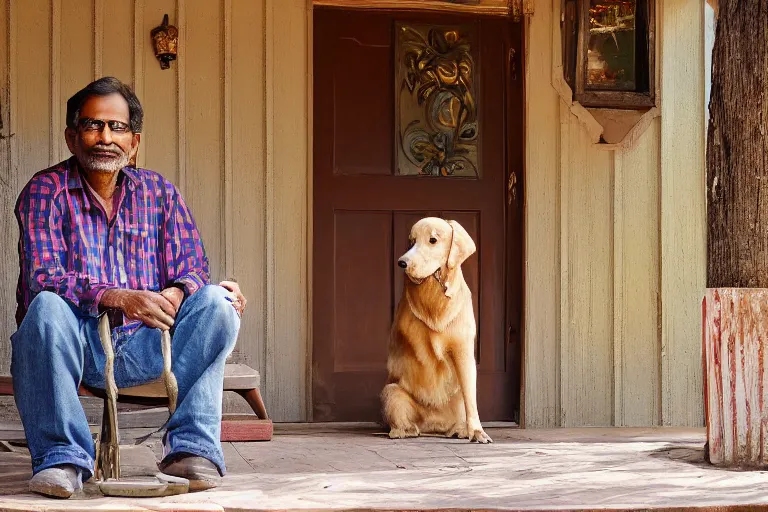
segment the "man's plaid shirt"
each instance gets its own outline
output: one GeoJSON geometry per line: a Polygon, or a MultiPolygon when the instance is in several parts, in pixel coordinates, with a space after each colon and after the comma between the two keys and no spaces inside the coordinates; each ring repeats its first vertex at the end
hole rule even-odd
{"type": "MultiPolygon", "coordinates": [[[[20,229],[19,250],[20,273],[17,288],[17,308],[16,321],[20,324],[32,299],[41,291],[51,291],[64,298],[88,315],[96,316],[100,313],[99,304],[102,293],[111,288],[159,291],[175,283],[182,284],[187,296],[209,282],[208,262],[202,241],[191,213],[174,185],[153,171],[127,167],[119,172],[112,219],[108,220],[104,210],[78,172],[76,161],[73,157],[48,169],[36,173],[20,193],[15,210],[20,229]]],[[[123,329],[131,331],[140,326],[140,322],[125,322],[123,329]]]]}

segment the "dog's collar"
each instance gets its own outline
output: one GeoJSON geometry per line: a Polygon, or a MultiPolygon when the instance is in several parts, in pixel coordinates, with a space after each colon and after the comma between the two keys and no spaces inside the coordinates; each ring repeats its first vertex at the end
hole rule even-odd
{"type": "Polygon", "coordinates": [[[443,289],[444,293],[447,292],[447,287],[443,281],[440,276],[440,272],[443,268],[441,267],[428,277],[419,279],[408,276],[408,279],[414,284],[418,286],[424,283],[430,277],[434,277],[436,281],[440,284],[443,289]]]}

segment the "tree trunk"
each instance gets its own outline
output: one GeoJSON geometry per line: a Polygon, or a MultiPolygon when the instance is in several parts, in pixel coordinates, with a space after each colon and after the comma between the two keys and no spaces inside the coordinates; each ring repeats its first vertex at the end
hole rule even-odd
{"type": "Polygon", "coordinates": [[[768,288],[768,201],[768,142],[768,0],[719,0],[718,17],[712,59],[712,79],[707,151],[708,253],[707,264],[707,287],[712,288],[734,287],[747,288],[768,288]]]}

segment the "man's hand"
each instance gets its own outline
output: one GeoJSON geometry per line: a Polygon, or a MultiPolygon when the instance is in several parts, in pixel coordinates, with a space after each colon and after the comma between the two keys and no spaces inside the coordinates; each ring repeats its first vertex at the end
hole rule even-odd
{"type": "Polygon", "coordinates": [[[104,291],[100,302],[105,306],[122,310],[123,314],[131,320],[138,320],[150,327],[168,330],[173,326],[176,313],[176,308],[167,298],[159,293],[143,290],[112,290],[104,291]]]}
{"type": "Polygon", "coordinates": [[[161,291],[160,294],[164,297],[173,305],[175,313],[174,318],[180,307],[184,297],[184,292],[180,288],[174,287],[170,287],[161,291]]]}
{"type": "Polygon", "coordinates": [[[247,301],[243,295],[241,291],[237,282],[233,281],[223,281],[219,283],[219,285],[230,291],[230,295],[232,299],[232,303],[237,312],[239,316],[241,316],[246,306],[247,301]]]}

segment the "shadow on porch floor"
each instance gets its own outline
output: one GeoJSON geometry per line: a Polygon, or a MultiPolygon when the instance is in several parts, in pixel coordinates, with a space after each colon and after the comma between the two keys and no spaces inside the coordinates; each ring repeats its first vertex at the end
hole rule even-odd
{"type": "MultiPolygon", "coordinates": [[[[238,510],[338,510],[345,509],[368,510],[485,509],[508,510],[677,510],[693,508],[700,510],[768,510],[768,476],[762,471],[749,472],[718,470],[703,462],[704,431],[700,429],[672,429],[604,428],[547,430],[488,429],[495,444],[482,446],[464,441],[431,437],[393,441],[374,430],[346,430],[299,428],[276,425],[273,441],[261,443],[224,443],[228,472],[222,487],[212,491],[158,499],[123,499],[96,497],[56,501],[24,493],[30,473],[28,452],[0,453],[0,510],[238,510]]],[[[158,441],[153,438],[147,444],[157,454],[158,441]]],[[[136,437],[143,432],[135,430],[130,433],[136,437]]]]}

